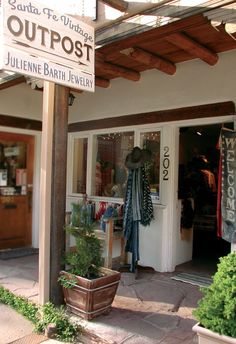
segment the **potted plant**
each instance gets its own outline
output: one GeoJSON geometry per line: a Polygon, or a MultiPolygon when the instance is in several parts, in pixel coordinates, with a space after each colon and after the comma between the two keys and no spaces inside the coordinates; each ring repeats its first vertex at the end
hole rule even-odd
{"type": "Polygon", "coordinates": [[[207,288],[202,288],[203,293],[203,297],[199,302],[197,309],[193,313],[199,323],[193,326],[193,331],[197,332],[199,340],[199,344],[230,343],[236,344],[236,253],[233,252],[224,257],[220,258],[217,271],[213,277],[213,283],[207,288]]]}
{"type": "Polygon", "coordinates": [[[73,203],[72,208],[71,223],[66,227],[66,231],[72,235],[75,239],[75,248],[65,253],[65,262],[68,267],[65,271],[61,271],[59,280],[63,287],[64,299],[69,310],[73,313],[79,315],[88,320],[92,319],[101,314],[108,313],[111,309],[111,305],[114,299],[120,278],[120,272],[115,271],[108,269],[102,267],[102,253],[100,240],[96,236],[94,230],[94,223],[91,219],[91,204],[84,202],[82,203],[73,203]]]}

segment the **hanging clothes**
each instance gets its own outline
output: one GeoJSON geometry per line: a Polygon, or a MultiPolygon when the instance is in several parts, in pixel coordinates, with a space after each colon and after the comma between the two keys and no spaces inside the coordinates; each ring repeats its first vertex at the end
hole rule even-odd
{"type": "Polygon", "coordinates": [[[126,239],[126,251],[132,253],[131,272],[134,272],[138,261],[140,259],[139,250],[139,222],[144,226],[149,225],[154,216],[153,215],[153,206],[151,196],[150,189],[147,177],[145,172],[144,163],[142,165],[134,169],[129,169],[124,207],[124,218],[123,222],[124,230],[124,235],[126,239]]]}

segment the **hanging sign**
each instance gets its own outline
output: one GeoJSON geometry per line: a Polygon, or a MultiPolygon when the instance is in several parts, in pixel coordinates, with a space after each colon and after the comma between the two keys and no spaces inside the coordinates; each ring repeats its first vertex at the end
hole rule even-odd
{"type": "Polygon", "coordinates": [[[221,143],[222,165],[222,198],[221,202],[222,220],[222,238],[231,243],[236,243],[236,132],[223,129],[221,131],[221,143]]]}
{"type": "Polygon", "coordinates": [[[2,18],[1,47],[2,47],[1,64],[0,68],[32,76],[66,85],[69,87],[82,89],[90,91],[94,91],[94,29],[86,24],[68,15],[59,13],[50,6],[42,3],[38,3],[34,1],[2,0],[1,14],[2,18]]]}

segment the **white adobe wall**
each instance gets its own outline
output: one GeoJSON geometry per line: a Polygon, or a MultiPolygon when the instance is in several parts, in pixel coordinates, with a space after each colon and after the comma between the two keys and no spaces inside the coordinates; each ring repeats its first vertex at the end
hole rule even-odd
{"type": "Polygon", "coordinates": [[[236,55],[236,50],[229,52],[220,54],[219,62],[214,66],[210,66],[200,60],[196,60],[179,64],[177,66],[177,73],[173,76],[169,76],[154,69],[141,74],[141,79],[137,82],[130,81],[118,78],[111,81],[111,87],[107,89],[97,88],[95,94],[86,93],[76,98],[76,105],[73,105],[73,113],[70,114],[70,122],[85,121],[89,119],[94,119],[138,113],[189,106],[232,100],[236,101],[235,83],[236,71],[235,67],[236,55]]]}
{"type": "MultiPolygon", "coordinates": [[[[85,93],[76,96],[75,104],[69,108],[69,122],[85,121],[89,119],[95,119],[161,110],[232,100],[236,102],[235,82],[236,78],[235,62],[236,58],[236,51],[221,54],[218,64],[212,67],[199,60],[178,64],[177,73],[173,76],[168,76],[155,70],[151,70],[143,73],[139,82],[133,82],[122,79],[111,80],[112,87],[108,89],[96,88],[95,94],[85,93]]],[[[183,257],[178,254],[181,249],[181,242],[176,238],[178,217],[177,210],[177,175],[178,153],[178,131],[175,124],[168,123],[163,129],[163,144],[170,146],[170,181],[162,186],[162,204],[155,207],[155,220],[150,227],[140,230],[140,244],[141,264],[150,266],[159,271],[172,271],[177,263],[180,263],[183,257]]],[[[41,120],[42,92],[32,91],[28,85],[19,85],[0,92],[0,113],[41,120]]]]}
{"type": "MultiPolygon", "coordinates": [[[[107,117],[119,116],[127,114],[143,113],[151,111],[163,110],[188,106],[232,100],[236,102],[235,81],[236,71],[235,66],[236,54],[236,50],[220,54],[219,62],[214,66],[210,66],[199,60],[195,60],[183,63],[177,65],[177,73],[173,76],[169,76],[154,69],[141,74],[141,79],[137,82],[130,81],[119,78],[112,80],[110,88],[106,89],[97,87],[94,94],[84,92],[82,95],[75,93],[76,97],[74,105],[69,108],[69,118],[70,122],[86,121],[89,119],[97,119],[107,117]]],[[[34,119],[42,119],[42,92],[31,90],[30,86],[25,84],[21,84],[4,90],[0,91],[0,113],[21,117],[26,117],[34,119]]]]}

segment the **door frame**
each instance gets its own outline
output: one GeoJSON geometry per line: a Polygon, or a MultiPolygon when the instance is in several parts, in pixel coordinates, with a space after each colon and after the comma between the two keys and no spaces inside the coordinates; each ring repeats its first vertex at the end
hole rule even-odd
{"type": "MultiPolygon", "coordinates": [[[[177,181],[176,185],[175,192],[176,197],[173,198],[174,207],[175,211],[173,218],[172,234],[175,242],[174,242],[172,254],[173,254],[173,262],[172,271],[174,271],[175,267],[180,264],[187,262],[186,257],[192,256],[192,248],[193,242],[191,239],[187,244],[181,240],[180,231],[180,206],[178,196],[178,184],[179,162],[179,139],[178,140],[175,152],[176,154],[175,169],[174,174],[177,181]],[[182,256],[180,257],[177,252],[182,252],[182,256]],[[187,255],[184,254],[187,252],[187,255]],[[178,233],[179,235],[175,234],[178,233]]],[[[235,119],[235,115],[227,115],[225,116],[214,117],[208,118],[202,118],[175,122],[176,128],[176,134],[179,138],[179,132],[180,128],[191,126],[191,127],[195,126],[204,125],[210,125],[228,123],[232,123],[235,119]]]]}

